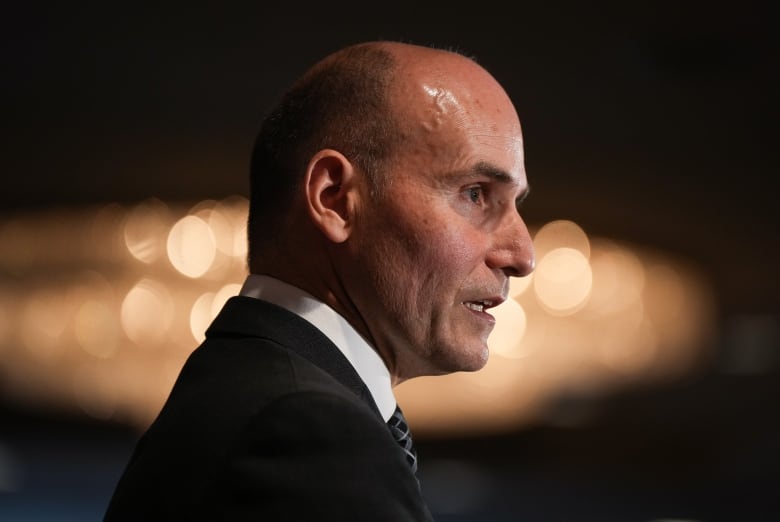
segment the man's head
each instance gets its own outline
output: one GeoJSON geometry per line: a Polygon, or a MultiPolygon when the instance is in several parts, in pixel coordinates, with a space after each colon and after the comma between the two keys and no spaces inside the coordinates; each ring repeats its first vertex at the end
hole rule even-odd
{"type": "Polygon", "coordinates": [[[261,258],[269,256],[279,240],[288,233],[287,223],[295,196],[301,187],[308,162],[315,153],[323,149],[338,150],[365,173],[377,190],[380,180],[378,175],[384,163],[400,143],[399,127],[396,114],[390,103],[389,94],[398,71],[395,57],[381,46],[366,44],[352,46],[330,56],[317,63],[295,82],[264,121],[255,142],[250,169],[251,199],[249,225],[249,269],[261,258]]]}
{"type": "Polygon", "coordinates": [[[517,206],[527,192],[520,123],[510,99],[492,76],[472,60],[453,52],[399,43],[375,42],[343,49],[319,63],[302,78],[262,129],[254,154],[250,211],[250,270],[278,276],[324,300],[346,318],[379,352],[397,383],[416,376],[480,369],[487,360],[487,338],[494,324],[486,310],[506,299],[509,277],[529,275],[534,265],[533,246],[517,206]],[[264,242],[263,237],[278,233],[276,241],[264,242]]]}

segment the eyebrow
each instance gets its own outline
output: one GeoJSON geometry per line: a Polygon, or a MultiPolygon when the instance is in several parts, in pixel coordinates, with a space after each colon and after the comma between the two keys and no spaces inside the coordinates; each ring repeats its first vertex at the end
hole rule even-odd
{"type": "MultiPolygon", "coordinates": [[[[515,181],[513,177],[507,172],[488,162],[482,161],[474,166],[466,175],[468,176],[485,175],[491,178],[495,181],[504,184],[513,184],[515,181]]],[[[515,201],[519,205],[530,194],[530,185],[526,184],[525,188],[518,196],[515,201]]]]}

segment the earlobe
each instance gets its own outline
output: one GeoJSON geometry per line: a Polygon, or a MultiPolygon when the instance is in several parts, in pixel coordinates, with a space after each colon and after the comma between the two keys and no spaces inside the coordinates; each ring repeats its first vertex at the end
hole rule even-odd
{"type": "Polygon", "coordinates": [[[323,149],[313,156],[308,165],[305,182],[307,210],[315,226],[332,242],[341,243],[349,237],[351,231],[353,206],[353,199],[355,195],[355,173],[354,166],[343,154],[331,149],[323,149]]]}

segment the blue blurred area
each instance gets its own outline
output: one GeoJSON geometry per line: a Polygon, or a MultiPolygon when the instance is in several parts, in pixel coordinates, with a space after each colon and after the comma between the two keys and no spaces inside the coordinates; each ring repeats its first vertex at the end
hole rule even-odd
{"type": "MultiPolygon", "coordinates": [[[[577,409],[583,422],[569,426],[545,424],[491,437],[463,439],[417,439],[424,493],[438,522],[582,521],[615,522],[654,522],[664,520],[708,522],[768,522],[780,520],[780,503],[777,492],[780,481],[780,416],[776,415],[780,386],[777,372],[763,374],[702,376],[672,385],[632,392],[591,403],[566,397],[550,407],[565,416],[577,409]]],[[[127,427],[58,412],[34,410],[6,404],[0,410],[0,518],[5,522],[86,522],[100,520],[113,488],[131,452],[139,433],[127,427]]]]}
{"type": "Polygon", "coordinates": [[[0,435],[0,515],[1,521],[38,522],[83,522],[101,519],[107,502],[135,443],[136,434],[126,428],[101,424],[88,419],[51,412],[36,412],[7,408],[2,411],[0,435]]]}

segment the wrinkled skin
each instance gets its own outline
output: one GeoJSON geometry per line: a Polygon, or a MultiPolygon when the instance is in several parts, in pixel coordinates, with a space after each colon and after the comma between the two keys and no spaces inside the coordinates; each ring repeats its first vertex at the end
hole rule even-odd
{"type": "Polygon", "coordinates": [[[517,208],[528,189],[525,170],[521,126],[514,107],[503,89],[484,69],[462,57],[440,51],[400,46],[396,52],[405,65],[405,81],[393,97],[408,127],[407,144],[391,164],[388,188],[373,200],[364,181],[354,201],[354,225],[337,256],[338,307],[379,352],[390,369],[395,384],[416,376],[475,370],[484,367],[488,358],[487,338],[495,323],[488,310],[507,298],[509,276],[527,276],[535,267],[532,241],[517,208]]]}

